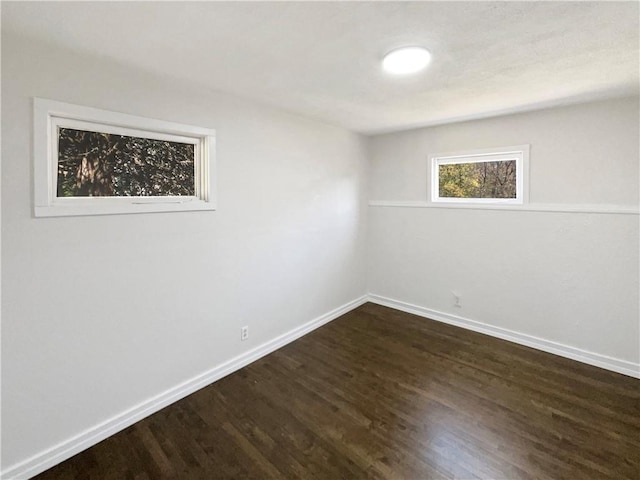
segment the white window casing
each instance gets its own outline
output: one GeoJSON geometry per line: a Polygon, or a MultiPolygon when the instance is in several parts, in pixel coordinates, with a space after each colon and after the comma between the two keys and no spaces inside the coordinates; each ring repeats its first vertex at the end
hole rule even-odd
{"type": "Polygon", "coordinates": [[[34,98],[34,216],[39,217],[116,214],[209,210],[216,210],[215,141],[215,130],[211,129],[152,119],[38,98],[34,98]],[[179,196],[57,197],[58,156],[58,133],[60,128],[65,128],[183,143],[194,144],[194,195],[179,196]]]}
{"type": "Polygon", "coordinates": [[[518,145],[520,146],[500,147],[487,149],[448,153],[434,154],[429,157],[430,166],[428,170],[430,174],[429,191],[429,201],[443,206],[449,205],[474,204],[521,205],[528,203],[529,145],[518,145]],[[516,198],[471,198],[441,197],[439,187],[439,169],[440,165],[492,162],[516,161],[516,198]]]}

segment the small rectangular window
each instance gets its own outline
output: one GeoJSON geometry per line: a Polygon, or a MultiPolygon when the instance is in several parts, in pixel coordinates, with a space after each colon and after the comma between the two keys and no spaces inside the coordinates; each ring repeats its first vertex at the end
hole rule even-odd
{"type": "Polygon", "coordinates": [[[214,130],[207,129],[39,99],[34,100],[35,212],[36,216],[84,215],[215,209],[213,168],[214,154],[214,130]]]}
{"type": "Polygon", "coordinates": [[[528,146],[519,146],[467,152],[452,154],[441,154],[431,157],[431,174],[432,178],[431,187],[431,201],[440,203],[523,204],[526,196],[525,185],[525,177],[528,160],[528,146]]]}

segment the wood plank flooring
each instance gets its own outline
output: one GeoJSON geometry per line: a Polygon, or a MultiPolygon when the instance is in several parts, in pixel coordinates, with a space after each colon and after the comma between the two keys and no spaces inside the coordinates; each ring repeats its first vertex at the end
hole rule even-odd
{"type": "Polygon", "coordinates": [[[36,477],[40,480],[61,479],[359,479],[474,479],[640,479],[640,381],[518,345],[368,303],[274,353],[172,405],[36,477]]]}

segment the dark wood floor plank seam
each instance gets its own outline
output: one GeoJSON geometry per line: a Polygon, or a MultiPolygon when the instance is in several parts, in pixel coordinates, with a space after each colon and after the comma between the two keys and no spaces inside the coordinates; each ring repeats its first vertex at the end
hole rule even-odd
{"type": "MultiPolygon", "coordinates": [[[[443,406],[450,410],[448,411],[455,412],[459,410],[456,407],[449,404],[443,404],[443,406]]],[[[438,402],[438,399],[433,397],[428,397],[433,401],[438,402]]],[[[437,423],[437,422],[432,419],[432,423],[437,423]]],[[[378,398],[379,399],[383,398],[383,397],[379,395],[378,398]]],[[[471,420],[471,418],[468,419],[471,420]]]]}
{"type": "MultiPolygon", "coordinates": [[[[591,411],[595,410],[601,414],[614,416],[618,419],[632,423],[635,427],[640,426],[640,415],[638,409],[632,404],[640,405],[640,401],[633,402],[629,408],[630,412],[622,412],[608,408],[596,403],[589,404],[591,411]]],[[[471,362],[465,361],[438,353],[423,352],[432,357],[437,357],[477,370],[501,380],[505,377],[494,371],[486,369],[480,368],[475,364],[471,362]]],[[[568,395],[557,390],[547,389],[538,384],[538,388],[532,388],[532,382],[525,382],[521,376],[510,379],[512,382],[534,390],[543,390],[550,398],[555,396],[561,398],[565,401],[569,401],[568,395]]],[[[368,332],[367,335],[370,335],[372,339],[377,339],[375,333],[368,332]]],[[[579,407],[587,401],[577,401],[579,407]]],[[[634,399],[634,394],[630,398],[634,399]]],[[[575,407],[576,402],[572,402],[575,407]]]]}

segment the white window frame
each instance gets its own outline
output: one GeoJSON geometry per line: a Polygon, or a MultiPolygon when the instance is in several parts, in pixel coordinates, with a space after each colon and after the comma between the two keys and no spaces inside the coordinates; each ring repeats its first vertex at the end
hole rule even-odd
{"type": "Polygon", "coordinates": [[[118,214],[211,210],[216,210],[215,155],[215,130],[211,129],[147,118],[39,98],[34,98],[34,216],[39,217],[118,214]],[[58,128],[69,128],[183,143],[194,144],[195,196],[72,197],[57,197],[58,149],[58,128]]]}
{"type": "Polygon", "coordinates": [[[485,149],[435,154],[430,157],[430,202],[442,205],[460,206],[465,204],[523,205],[528,203],[529,151],[531,145],[517,145],[519,146],[500,147],[485,149]],[[439,193],[439,166],[449,164],[474,163],[501,161],[509,161],[516,160],[516,198],[463,198],[441,197],[439,193]]]}

